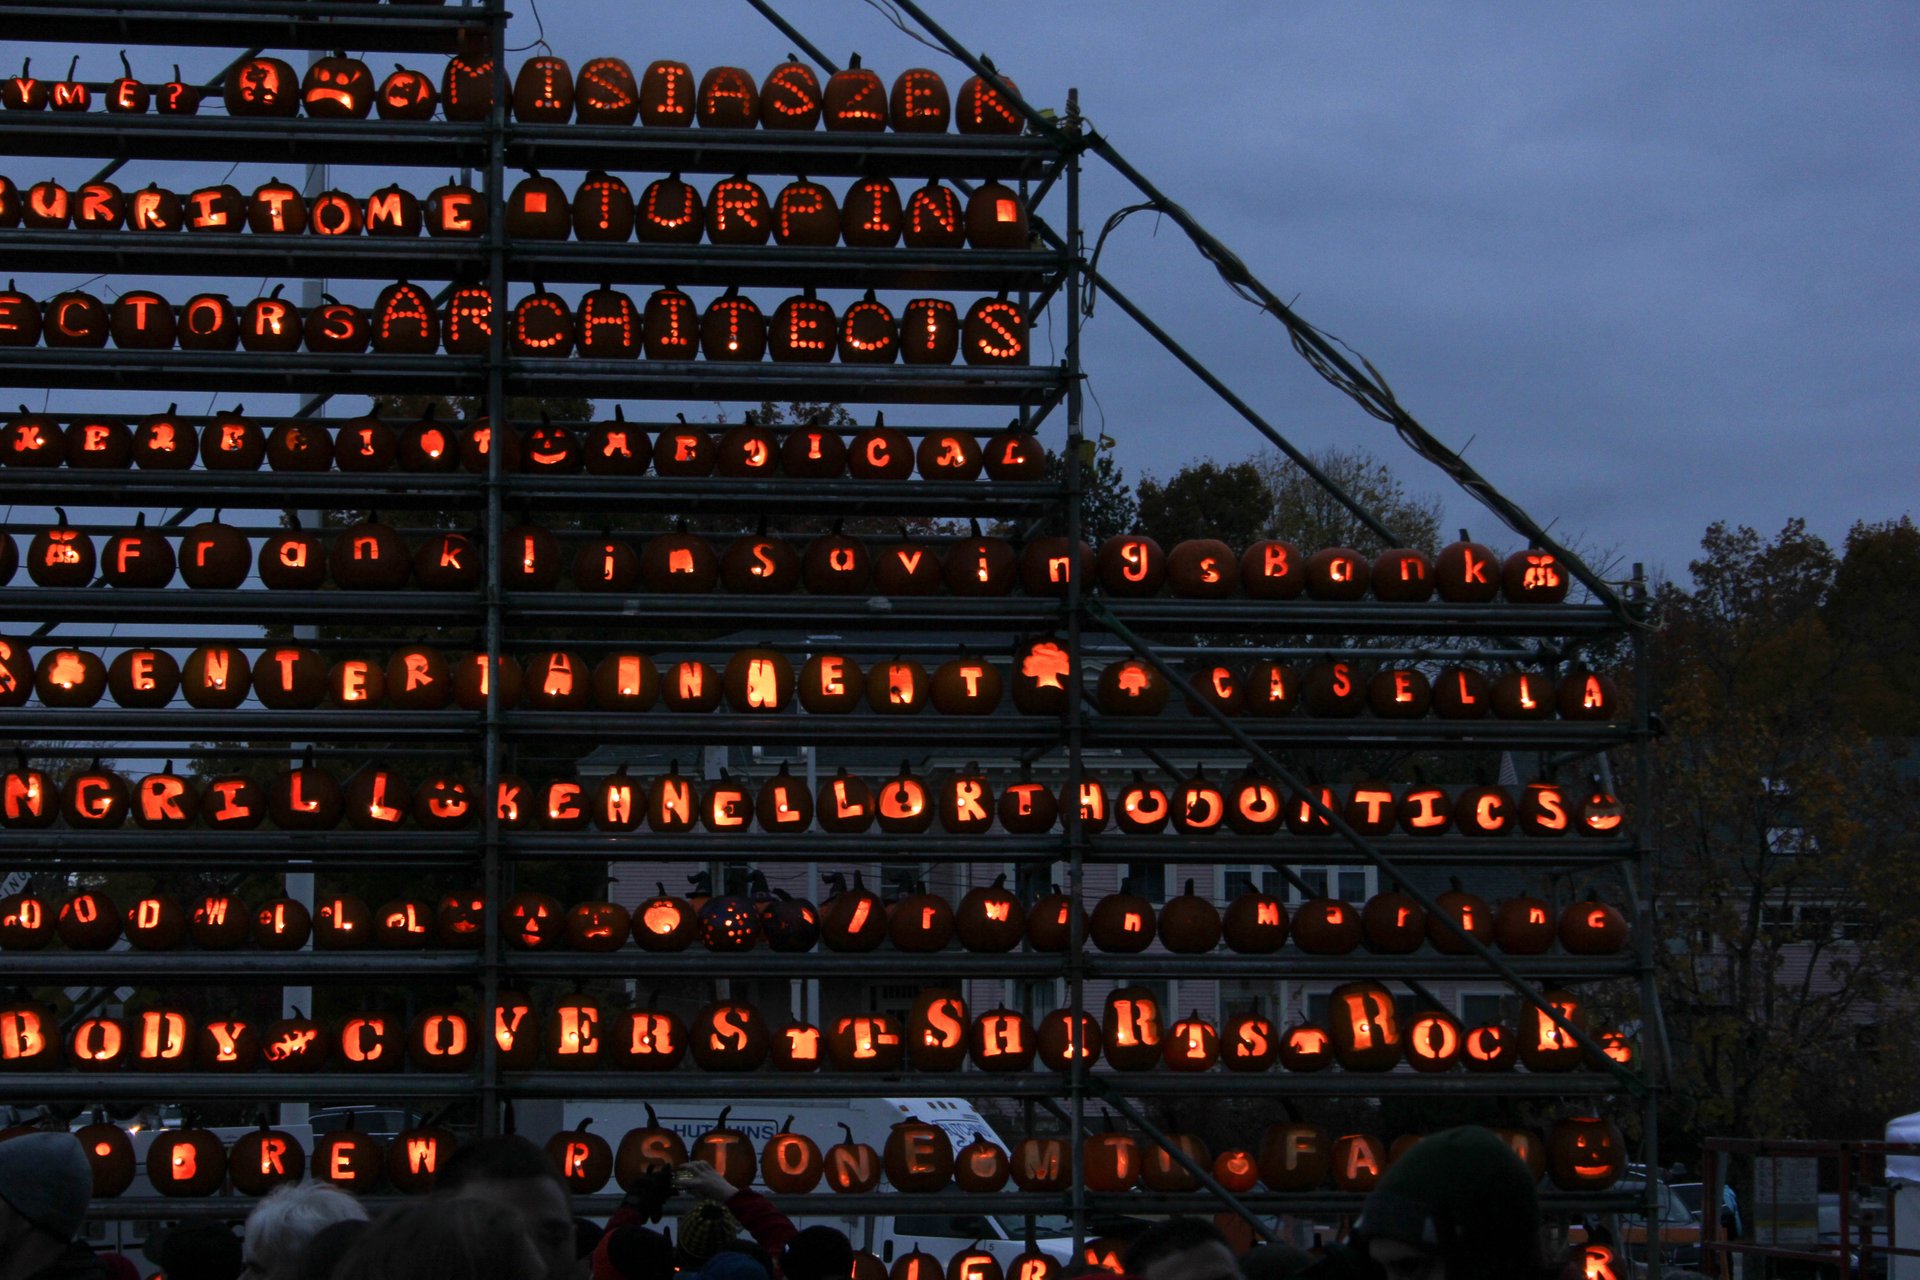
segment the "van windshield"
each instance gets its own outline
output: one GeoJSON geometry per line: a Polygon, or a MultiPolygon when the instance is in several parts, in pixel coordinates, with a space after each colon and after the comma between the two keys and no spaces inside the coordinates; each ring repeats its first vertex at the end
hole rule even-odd
{"type": "MultiPolygon", "coordinates": [[[[1054,1214],[1039,1214],[1033,1216],[1034,1230],[1037,1237],[1071,1236],[1073,1231],[1072,1219],[1064,1215],[1054,1214]]],[[[996,1215],[997,1221],[1010,1239],[1024,1239],[1026,1228],[1026,1220],[1022,1215],[996,1215]]]]}

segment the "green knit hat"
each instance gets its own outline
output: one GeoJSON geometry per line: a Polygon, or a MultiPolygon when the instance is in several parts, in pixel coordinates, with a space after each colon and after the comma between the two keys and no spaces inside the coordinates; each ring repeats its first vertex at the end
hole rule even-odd
{"type": "Polygon", "coordinates": [[[697,1265],[705,1261],[738,1237],[739,1223],[725,1207],[717,1201],[703,1200],[683,1213],[679,1222],[678,1245],[683,1255],[697,1265]]]}
{"type": "Polygon", "coordinates": [[[1491,1129],[1465,1125],[1421,1139],[1387,1171],[1368,1198],[1356,1229],[1371,1238],[1397,1241],[1434,1251],[1446,1262],[1448,1280],[1534,1280],[1542,1270],[1539,1236],[1539,1210],[1535,1182],[1521,1159],[1491,1129]]]}

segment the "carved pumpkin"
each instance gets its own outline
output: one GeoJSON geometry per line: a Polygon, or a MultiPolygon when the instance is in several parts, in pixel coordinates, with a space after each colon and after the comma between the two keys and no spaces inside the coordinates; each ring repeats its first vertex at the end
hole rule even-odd
{"type": "Polygon", "coordinates": [[[870,177],[855,183],[841,202],[840,237],[849,247],[868,248],[890,248],[900,243],[905,227],[905,213],[898,189],[891,180],[883,177],[870,177]]]}
{"type": "Polygon", "coordinates": [[[515,76],[510,97],[514,118],[534,123],[563,124],[573,115],[575,89],[570,67],[564,59],[549,55],[533,57],[522,63],[515,76]]]}
{"type": "Polygon", "coordinates": [[[788,60],[780,64],[766,77],[759,90],[759,118],[763,128],[778,131],[812,131],[819,122],[822,111],[822,95],[818,79],[813,69],[790,54],[788,60]]]}
{"type": "Polygon", "coordinates": [[[639,88],[630,65],[619,57],[600,56],[583,63],[573,83],[573,112],[580,124],[633,125],[639,110],[639,88]]]}
{"type": "Polygon", "coordinates": [[[573,1131],[553,1134],[545,1143],[545,1154],[555,1173],[572,1194],[588,1195],[598,1192],[608,1181],[613,1165],[613,1152],[606,1139],[587,1130],[593,1121],[589,1118],[581,1121],[573,1131]]]}
{"type": "Polygon", "coordinates": [[[300,78],[289,64],[279,58],[255,56],[228,67],[223,80],[222,96],[228,115],[236,116],[290,117],[299,114],[301,101],[300,78]]]}
{"type": "Polygon", "coordinates": [[[963,322],[961,350],[965,363],[971,366],[1025,366],[1029,361],[1029,330],[1025,312],[1003,294],[996,297],[980,299],[971,306],[963,322]]]}
{"type": "Polygon", "coordinates": [[[764,190],[743,172],[715,183],[707,195],[704,214],[706,238],[714,245],[765,245],[774,230],[774,214],[764,190]]]}
{"type": "Polygon", "coordinates": [[[687,1152],[683,1141],[676,1132],[661,1125],[650,1104],[643,1103],[648,1115],[648,1125],[630,1130],[623,1137],[616,1152],[614,1170],[617,1183],[630,1192],[647,1172],[658,1168],[676,1168],[687,1161],[687,1152]]]}
{"type": "Polygon", "coordinates": [[[643,242],[692,244],[699,242],[705,225],[704,202],[698,190],[682,180],[676,171],[655,181],[644,190],[636,210],[636,238],[643,242]]]}
{"type": "Polygon", "coordinates": [[[1397,1009],[1392,994],[1378,982],[1360,981],[1341,984],[1331,994],[1328,1017],[1334,1055],[1345,1069],[1359,1071],[1387,1071],[1401,1059],[1404,1038],[1397,1009]]]}
{"type": "Polygon", "coordinates": [[[869,1145],[856,1141],[849,1126],[842,1122],[843,1140],[829,1148],[825,1155],[827,1183],[835,1193],[860,1194],[872,1191],[879,1183],[882,1171],[879,1155],[869,1145]]]}
{"type": "Polygon", "coordinates": [[[657,59],[647,67],[639,82],[639,116],[641,124],[651,127],[690,127],[695,121],[697,93],[691,70],[684,62],[657,59]]]}
{"type": "Polygon", "coordinates": [[[1262,1136],[1256,1157],[1261,1181],[1271,1190],[1279,1192],[1300,1192],[1316,1190],[1325,1183],[1331,1167],[1330,1138],[1325,1131],[1313,1125],[1296,1122],[1281,1122],[1269,1126],[1262,1136]]]}
{"type": "MultiPolygon", "coordinates": [[[[959,92],[955,114],[956,127],[962,134],[987,134],[1008,135],[1019,134],[1024,129],[1024,120],[1012,98],[978,74],[964,82],[959,92]]],[[[999,74],[990,61],[982,59],[983,64],[994,73],[1007,92],[1018,96],[1018,87],[1011,78],[999,74]]]]}
{"type": "Polygon", "coordinates": [[[1617,1127],[1609,1119],[1589,1116],[1576,1116],[1557,1121],[1549,1134],[1546,1147],[1547,1173],[1556,1187],[1571,1191],[1602,1191],[1617,1182],[1626,1170],[1625,1141],[1617,1127]]]}
{"type": "Polygon", "coordinates": [[[1607,955],[1618,954],[1625,949],[1630,937],[1630,928],[1624,915],[1616,908],[1599,900],[1595,895],[1584,900],[1572,903],[1560,914],[1557,931],[1562,947],[1571,955],[1607,955]]]}
{"type": "Polygon", "coordinates": [[[220,1187],[226,1176],[228,1162],[226,1148],[214,1133],[201,1127],[162,1131],[148,1149],[145,1165],[149,1183],[165,1197],[209,1196],[220,1187]]]}
{"type": "Polygon", "coordinates": [[[824,1156],[811,1138],[791,1131],[793,1117],[789,1115],[780,1130],[766,1141],[760,1152],[759,1163],[761,1178],[771,1192],[778,1194],[804,1194],[811,1191],[820,1183],[825,1171],[824,1156]]]}
{"type": "Polygon", "coordinates": [[[744,1190],[751,1185],[757,1166],[752,1140],[739,1130],[728,1127],[725,1123],[731,1107],[721,1109],[713,1128],[695,1142],[689,1158],[706,1162],[737,1188],[744,1190]]]}
{"type": "Polygon", "coordinates": [[[1028,248],[1029,234],[1027,209],[1016,191],[998,182],[989,182],[978,185],[968,198],[966,217],[967,241],[971,248],[981,250],[1018,250],[1028,248]]]}
{"type": "Polygon", "coordinates": [[[827,131],[854,132],[885,132],[889,119],[887,88],[875,72],[862,66],[859,53],[850,56],[847,66],[830,77],[824,90],[822,114],[827,131]]]}

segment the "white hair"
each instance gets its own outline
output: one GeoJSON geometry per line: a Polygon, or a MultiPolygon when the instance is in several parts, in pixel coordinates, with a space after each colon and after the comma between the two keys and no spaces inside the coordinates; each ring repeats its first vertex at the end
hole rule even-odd
{"type": "Polygon", "coordinates": [[[283,1184],[273,1189],[249,1214],[244,1225],[244,1255],[261,1273],[288,1274],[307,1243],[325,1227],[341,1221],[366,1221],[369,1216],[364,1206],[352,1196],[329,1183],[309,1182],[283,1184]]]}

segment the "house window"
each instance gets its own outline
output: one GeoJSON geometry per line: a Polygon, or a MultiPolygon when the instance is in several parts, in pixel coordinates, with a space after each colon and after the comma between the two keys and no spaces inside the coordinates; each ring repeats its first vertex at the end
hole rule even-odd
{"type": "Polygon", "coordinates": [[[1300,866],[1292,868],[1309,890],[1304,894],[1298,886],[1289,885],[1289,903],[1297,903],[1318,897],[1331,897],[1359,903],[1372,896],[1375,891],[1376,872],[1372,867],[1322,866],[1300,866]]]}
{"type": "Polygon", "coordinates": [[[1469,1027],[1502,1023],[1509,998],[1502,993],[1490,992],[1460,992],[1459,997],[1459,1015],[1463,1025],[1469,1027]]]}
{"type": "Polygon", "coordinates": [[[1766,837],[1769,852],[1777,856],[1790,857],[1814,853],[1817,848],[1816,842],[1804,827],[1792,826],[1769,827],[1766,837]]]}
{"type": "Polygon", "coordinates": [[[1283,875],[1272,867],[1258,864],[1225,864],[1221,867],[1219,899],[1224,902],[1231,902],[1250,891],[1274,895],[1282,893],[1287,883],[1283,875]]]}
{"type": "Polygon", "coordinates": [[[1279,984],[1273,981],[1253,979],[1224,979],[1219,982],[1218,989],[1219,1016],[1222,1022],[1241,1014],[1253,1014],[1273,1019],[1277,1016],[1281,1002],[1279,984]]]}
{"type": "Polygon", "coordinates": [[[1126,871],[1127,884],[1132,892],[1156,904],[1165,902],[1167,895],[1167,864],[1163,862],[1129,862],[1126,871]]]}
{"type": "Polygon", "coordinates": [[[1009,983],[1008,991],[1011,1007],[1022,1013],[1031,1023],[1062,1005],[1059,989],[1059,980],[1054,978],[1033,978],[1016,980],[1009,983]]]}

